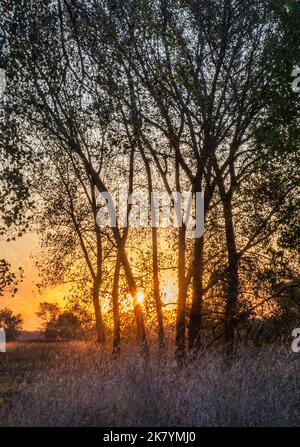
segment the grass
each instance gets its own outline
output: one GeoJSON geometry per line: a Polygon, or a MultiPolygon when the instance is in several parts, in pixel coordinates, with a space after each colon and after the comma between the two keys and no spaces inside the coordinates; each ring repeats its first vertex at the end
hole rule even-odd
{"type": "Polygon", "coordinates": [[[300,357],[286,349],[270,346],[259,349],[240,347],[235,360],[230,367],[224,363],[223,353],[217,350],[203,351],[198,359],[180,368],[175,364],[172,350],[167,350],[162,357],[154,352],[146,365],[136,351],[132,348],[123,351],[119,358],[113,358],[109,350],[103,350],[91,343],[75,342],[54,344],[17,344],[10,346],[5,359],[0,357],[0,397],[2,401],[0,408],[0,425],[9,426],[167,426],[300,426],[300,373],[300,357]]]}

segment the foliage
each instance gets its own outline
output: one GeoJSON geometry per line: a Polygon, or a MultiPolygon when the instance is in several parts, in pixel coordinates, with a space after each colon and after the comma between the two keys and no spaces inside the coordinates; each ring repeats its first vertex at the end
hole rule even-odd
{"type": "Polygon", "coordinates": [[[0,310],[0,326],[5,330],[6,336],[6,340],[9,341],[13,341],[17,339],[19,335],[22,328],[23,320],[20,314],[14,314],[12,310],[7,308],[3,308],[5,309],[0,310]]]}
{"type": "Polygon", "coordinates": [[[77,339],[83,337],[84,333],[84,323],[78,314],[75,313],[70,310],[62,310],[59,305],[45,302],[40,304],[40,308],[36,315],[42,320],[43,333],[46,339],[51,340],[72,340],[77,339]]]}
{"type": "Polygon", "coordinates": [[[116,329],[120,324],[120,305],[129,291],[139,336],[145,341],[144,319],[158,322],[162,307],[159,285],[164,269],[170,268],[177,281],[176,343],[184,352],[186,346],[199,349],[204,325],[223,324],[224,342],[233,344],[240,320],[257,315],[257,308],[277,313],[280,302],[276,289],[299,279],[299,103],[291,88],[291,72],[299,57],[298,3],[291,0],[246,0],[176,1],[108,2],[100,0],[91,4],[85,0],[73,3],[36,2],[25,6],[17,4],[12,7],[11,18],[14,25],[8,33],[10,57],[7,61],[8,93],[12,114],[10,118],[20,153],[28,155],[28,170],[35,179],[30,186],[41,202],[41,211],[37,216],[38,229],[42,234],[43,256],[40,262],[45,283],[72,283],[69,301],[82,299],[86,306],[93,306],[100,328],[103,309],[110,309],[116,329]],[[104,231],[95,225],[97,209],[96,196],[125,185],[128,190],[150,192],[154,187],[162,191],[185,190],[204,191],[205,237],[189,242],[184,226],[170,233],[161,245],[156,241],[165,234],[159,229],[156,234],[124,229],[120,223],[104,231]],[[146,291],[143,306],[135,304],[135,296],[139,287],[146,291]],[[116,269],[118,256],[122,266],[121,273],[116,269]],[[113,281],[117,292],[113,297],[113,281]]]}

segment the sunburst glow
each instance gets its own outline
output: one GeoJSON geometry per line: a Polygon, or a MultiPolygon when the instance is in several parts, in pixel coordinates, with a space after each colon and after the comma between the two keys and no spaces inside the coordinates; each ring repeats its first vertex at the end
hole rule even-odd
{"type": "Polygon", "coordinates": [[[140,291],[137,293],[137,302],[141,304],[143,302],[144,298],[144,293],[140,291]]]}

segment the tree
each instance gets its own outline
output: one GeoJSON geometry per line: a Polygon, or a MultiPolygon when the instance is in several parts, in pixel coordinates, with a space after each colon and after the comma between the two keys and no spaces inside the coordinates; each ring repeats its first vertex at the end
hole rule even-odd
{"type": "Polygon", "coordinates": [[[36,314],[42,321],[42,330],[44,331],[45,337],[46,338],[52,339],[56,337],[56,334],[54,330],[54,326],[60,314],[60,308],[58,304],[49,303],[47,302],[42,302],[44,303],[40,303],[39,310],[36,314]]]}
{"type": "Polygon", "coordinates": [[[105,330],[102,315],[102,304],[100,300],[100,296],[103,279],[103,259],[108,248],[103,249],[103,232],[96,224],[97,205],[94,187],[73,160],[66,159],[61,152],[51,145],[52,157],[49,157],[46,170],[44,162],[39,163],[39,175],[35,177],[35,191],[43,201],[44,205],[43,212],[39,215],[38,224],[45,250],[43,262],[37,261],[42,268],[42,273],[46,282],[50,280],[55,284],[58,280],[74,282],[78,282],[80,275],[91,286],[90,297],[94,310],[97,339],[100,344],[105,344],[105,330]]]}
{"type": "MultiPolygon", "coordinates": [[[[22,86],[15,95],[15,99],[19,104],[23,115],[22,120],[24,124],[28,121],[34,125],[35,135],[39,134],[44,138],[54,140],[59,148],[70,158],[75,157],[80,161],[83,168],[93,184],[100,194],[108,192],[108,188],[104,181],[103,172],[98,172],[98,162],[101,157],[101,152],[95,142],[96,149],[95,158],[91,157],[91,149],[86,140],[87,132],[91,125],[91,121],[97,118],[98,122],[95,126],[99,131],[107,118],[107,112],[101,101],[95,111],[89,102],[82,101],[82,93],[86,94],[86,72],[88,64],[82,69],[83,58],[78,57],[78,53],[74,54],[72,46],[67,47],[65,39],[65,23],[64,18],[70,13],[67,8],[58,11],[53,5],[49,10],[46,5],[42,8],[29,8],[25,11],[17,6],[13,10],[16,27],[10,43],[14,53],[24,70],[23,82],[30,84],[30,96],[22,86]],[[45,55],[56,54],[58,63],[53,64],[53,57],[39,58],[40,50],[45,51],[45,55]],[[34,33],[45,13],[47,20],[43,22],[41,35],[34,33]],[[15,37],[19,32],[27,39],[26,45],[15,37]],[[24,58],[19,59],[17,55],[21,49],[24,58]],[[81,79],[79,80],[77,70],[80,65],[81,79]],[[65,67],[69,73],[65,77],[65,67]],[[64,69],[62,63],[63,59],[66,64],[64,69]],[[88,119],[82,120],[82,115],[88,119]]],[[[132,297],[137,326],[137,330],[142,350],[147,354],[148,348],[144,320],[142,309],[137,299],[137,291],[136,282],[126,253],[124,241],[118,226],[113,226],[112,232],[128,282],[128,286],[132,297]]],[[[72,40],[76,41],[76,29],[69,27],[67,32],[72,40]]],[[[20,73],[13,62],[13,57],[11,61],[11,70],[20,73]]],[[[73,24],[71,16],[69,23],[73,24]]]]}
{"type": "Polygon", "coordinates": [[[0,262],[0,297],[4,295],[5,294],[3,293],[8,291],[8,289],[13,296],[17,291],[17,286],[19,281],[22,280],[22,268],[19,268],[19,277],[13,272],[11,270],[11,265],[5,259],[1,259],[0,262]]]}
{"type": "MultiPolygon", "coordinates": [[[[28,154],[24,146],[24,141],[19,138],[17,121],[11,105],[11,85],[6,73],[7,63],[10,56],[8,42],[11,29],[10,12],[7,2],[2,2],[0,9],[1,16],[0,23],[1,32],[0,37],[0,156],[1,160],[0,171],[0,237],[7,241],[14,240],[22,235],[29,228],[29,215],[26,210],[33,205],[29,197],[29,193],[28,182],[24,175],[24,168],[28,154]]],[[[21,269],[16,273],[12,271],[10,263],[5,259],[0,259],[0,296],[2,296],[5,290],[9,290],[13,295],[16,293],[18,284],[23,278],[21,269]]]]}
{"type": "Polygon", "coordinates": [[[7,308],[3,308],[5,309],[0,310],[0,326],[5,330],[6,336],[6,340],[9,341],[14,341],[19,337],[22,326],[23,320],[20,314],[14,314],[12,310],[7,308]]]}
{"type": "MultiPolygon", "coordinates": [[[[145,273],[135,259],[131,239],[138,245],[144,232],[130,230],[117,220],[105,234],[95,226],[96,196],[115,191],[120,184],[126,184],[129,194],[142,187],[147,190],[149,203],[154,186],[167,192],[191,190],[194,198],[202,190],[204,194],[205,235],[189,241],[185,224],[172,232],[173,260],[176,267],[178,288],[175,343],[177,358],[184,357],[187,345],[191,352],[197,352],[201,346],[204,325],[207,321],[222,325],[222,334],[228,353],[232,354],[238,324],[267,299],[274,299],[277,285],[266,278],[266,266],[269,261],[274,263],[274,273],[280,285],[285,275],[277,275],[278,259],[273,252],[296,253],[299,233],[299,139],[298,118],[299,106],[287,86],[288,72],[299,56],[297,29],[298,8],[291,1],[177,0],[108,2],[100,0],[93,2],[67,0],[12,8],[14,27],[10,35],[11,53],[8,68],[14,87],[14,99],[19,135],[26,135],[33,153],[38,143],[41,149],[37,152],[45,169],[49,168],[43,203],[49,203],[48,221],[61,231],[49,235],[50,243],[56,242],[55,256],[61,261],[61,275],[77,262],[82,266],[80,284],[87,278],[93,283],[94,298],[98,297],[105,273],[113,269],[112,304],[114,323],[114,350],[120,349],[120,277],[124,272],[132,299],[138,336],[143,352],[148,353],[144,311],[137,294],[141,276],[145,273]],[[53,203],[49,196],[54,184],[53,203]],[[56,182],[51,184],[52,168],[56,182]]],[[[152,298],[155,305],[160,346],[164,340],[164,322],[162,309],[160,276],[161,262],[158,243],[160,230],[152,228],[145,238],[151,242],[152,254],[151,266],[152,298]]],[[[299,268],[290,261],[284,281],[292,284],[299,268]]],[[[127,203],[127,217],[132,209],[127,203]]]]}
{"type": "Polygon", "coordinates": [[[42,320],[42,327],[44,334],[45,338],[51,340],[72,340],[80,338],[83,336],[84,332],[83,322],[81,320],[80,316],[76,314],[71,310],[62,310],[58,304],[54,304],[45,302],[40,304],[40,308],[36,315],[42,320]]]}

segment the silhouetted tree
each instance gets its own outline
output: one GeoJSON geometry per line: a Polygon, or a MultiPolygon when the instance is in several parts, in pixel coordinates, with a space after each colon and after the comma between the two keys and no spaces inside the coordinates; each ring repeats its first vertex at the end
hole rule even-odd
{"type": "Polygon", "coordinates": [[[14,314],[12,310],[7,308],[3,308],[5,309],[0,310],[0,326],[5,330],[6,336],[6,340],[9,341],[14,341],[19,337],[21,329],[22,329],[23,320],[20,314],[14,314]]]}

